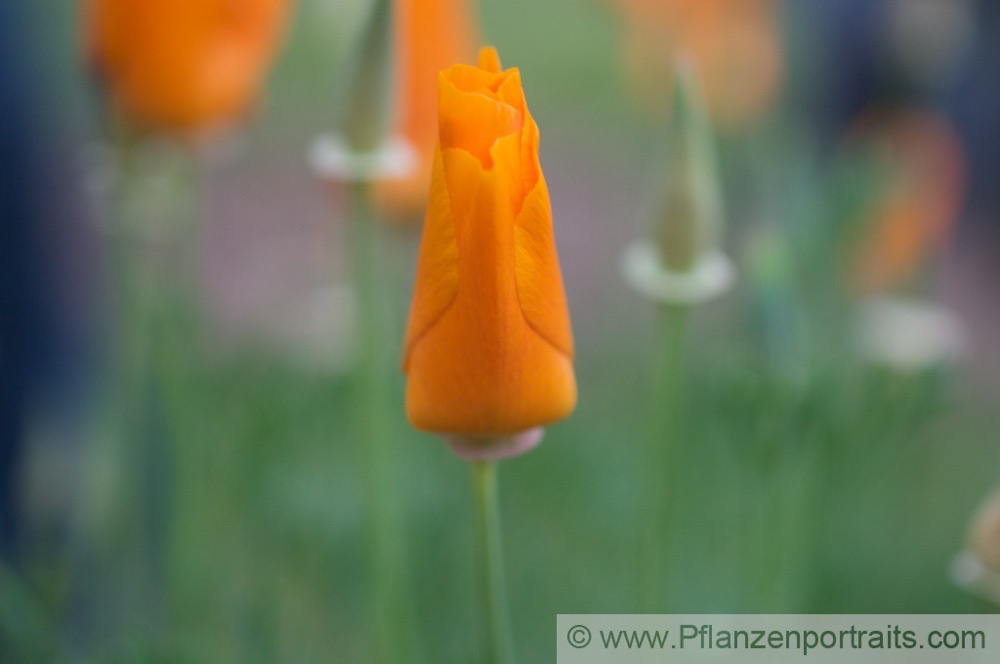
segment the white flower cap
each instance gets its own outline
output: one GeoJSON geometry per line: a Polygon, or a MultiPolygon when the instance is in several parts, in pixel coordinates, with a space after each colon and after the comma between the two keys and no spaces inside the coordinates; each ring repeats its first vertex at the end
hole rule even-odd
{"type": "Polygon", "coordinates": [[[726,254],[718,250],[709,251],[700,255],[691,269],[681,272],[671,270],[664,265],[657,245],[648,241],[636,241],[625,250],[621,266],[623,276],[627,283],[644,296],[658,303],[678,305],[691,305],[703,303],[719,297],[730,291],[736,281],[736,271],[733,263],[726,254]]]}
{"type": "Polygon", "coordinates": [[[855,340],[859,352],[868,361],[904,371],[915,371],[957,362],[965,353],[968,345],[964,326],[957,316],[945,308],[929,301],[882,296],[863,301],[857,314],[855,325],[855,340]]]}
{"type": "Polygon", "coordinates": [[[407,177],[417,167],[417,154],[409,142],[401,136],[392,137],[372,151],[366,152],[358,152],[351,149],[342,134],[332,132],[323,134],[314,139],[309,152],[309,161],[315,175],[324,181],[343,182],[358,182],[407,177]]]}
{"type": "Polygon", "coordinates": [[[950,577],[955,585],[968,592],[1000,607],[1000,573],[985,566],[972,551],[967,550],[960,553],[954,558],[950,567],[950,577]]]}

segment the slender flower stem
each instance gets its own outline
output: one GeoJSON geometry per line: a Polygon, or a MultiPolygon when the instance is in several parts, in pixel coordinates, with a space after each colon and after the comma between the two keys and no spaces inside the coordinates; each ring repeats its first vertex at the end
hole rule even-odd
{"type": "Polygon", "coordinates": [[[674,500],[677,494],[676,483],[680,477],[676,470],[681,438],[680,417],[684,369],[686,326],[688,307],[684,305],[666,305],[663,312],[661,344],[658,348],[652,395],[650,429],[646,437],[644,473],[644,522],[640,548],[640,573],[638,593],[640,606],[651,612],[665,612],[664,597],[669,597],[667,566],[672,544],[670,533],[673,526],[674,500]]]}
{"type": "Polygon", "coordinates": [[[496,463],[492,461],[472,462],[476,515],[476,528],[480,561],[479,574],[483,647],[482,664],[508,664],[513,661],[504,573],[499,508],[497,494],[496,463]]]}
{"type": "Polygon", "coordinates": [[[197,174],[190,172],[181,176],[163,154],[153,165],[140,158],[138,139],[120,128],[117,137],[117,183],[110,193],[111,287],[115,297],[116,351],[113,382],[109,387],[115,428],[112,453],[121,474],[120,516],[124,545],[131,548],[120,555],[134,557],[135,576],[123,593],[135,593],[143,610],[127,617],[140,619],[144,636],[152,642],[161,636],[167,604],[168,535],[173,517],[171,474],[177,450],[173,449],[177,409],[184,387],[178,383],[179,349],[187,342],[179,335],[177,302],[186,301],[181,286],[194,270],[168,270],[163,267],[186,263],[192,255],[191,230],[198,227],[191,203],[197,174]],[[176,189],[167,196],[150,196],[149,185],[153,178],[169,178],[176,189]]]}
{"type": "Polygon", "coordinates": [[[367,507],[368,545],[372,567],[370,571],[373,590],[373,642],[380,661],[386,664],[404,661],[419,661],[423,660],[416,625],[416,613],[408,587],[400,521],[384,414],[388,379],[383,320],[380,306],[383,302],[378,276],[379,258],[369,194],[369,182],[357,182],[351,187],[354,295],[356,301],[358,357],[358,422],[367,507]]]}
{"type": "Polygon", "coordinates": [[[151,614],[157,601],[156,573],[152,561],[150,521],[146,517],[152,510],[152,499],[145,476],[150,440],[145,395],[150,376],[151,352],[149,340],[152,321],[148,271],[137,246],[135,235],[143,220],[136,215],[136,197],[143,176],[138,166],[136,139],[121,131],[117,137],[116,151],[118,172],[114,188],[109,192],[110,216],[110,289],[113,298],[115,350],[108,401],[111,413],[110,457],[116,465],[118,505],[114,516],[121,534],[122,550],[112,552],[129,582],[116,591],[133,597],[141,610],[132,616],[138,618],[138,628],[144,639],[151,640],[151,614]]]}

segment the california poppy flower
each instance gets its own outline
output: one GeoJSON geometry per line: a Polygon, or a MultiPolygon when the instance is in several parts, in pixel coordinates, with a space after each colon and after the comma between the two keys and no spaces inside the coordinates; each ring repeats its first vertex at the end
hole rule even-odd
{"type": "Polygon", "coordinates": [[[395,120],[395,132],[409,141],[417,155],[417,166],[407,176],[382,180],[375,186],[376,200],[383,210],[395,216],[403,217],[422,210],[427,200],[438,130],[437,97],[437,78],[440,71],[457,63],[471,64],[475,56],[475,27],[469,0],[401,0],[396,3],[395,30],[395,68],[398,114],[395,120]]]}
{"type": "Polygon", "coordinates": [[[626,29],[625,64],[634,89],[648,105],[663,108],[670,91],[671,66],[679,52],[694,60],[703,77],[707,105],[714,121],[724,127],[737,129],[757,121],[769,109],[781,86],[783,74],[783,61],[774,0],[615,0],[623,13],[626,29]]]}
{"type": "Polygon", "coordinates": [[[905,285],[916,276],[934,254],[943,248],[957,219],[963,197],[964,166],[959,140],[947,121],[932,114],[911,111],[865,116],[852,137],[852,142],[868,150],[873,161],[880,187],[864,213],[863,238],[854,273],[859,289],[868,293],[905,285]]]}
{"type": "Polygon", "coordinates": [[[517,68],[502,71],[495,49],[482,49],[478,66],[457,65],[439,74],[439,133],[404,352],[403,369],[408,378],[406,400],[407,414],[415,427],[490,444],[490,440],[521,433],[567,416],[575,406],[576,388],[573,366],[573,339],[553,233],[550,202],[538,155],[539,130],[526,105],[517,68]]]}
{"type": "Polygon", "coordinates": [[[88,0],[87,54],[95,73],[106,88],[114,110],[136,125],[157,130],[188,131],[230,122],[247,110],[256,94],[282,33],[290,0],[88,0]]]}

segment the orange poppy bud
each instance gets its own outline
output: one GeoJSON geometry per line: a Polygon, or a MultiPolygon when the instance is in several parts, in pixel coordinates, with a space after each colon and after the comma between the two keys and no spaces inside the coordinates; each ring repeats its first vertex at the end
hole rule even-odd
{"type": "Polygon", "coordinates": [[[554,239],[549,196],[538,158],[538,127],[527,109],[517,68],[502,71],[495,49],[482,50],[478,67],[457,64],[439,75],[439,133],[402,366],[408,378],[406,402],[408,416],[416,428],[481,442],[484,447],[567,416],[576,404],[576,385],[572,363],[573,339],[554,239]]]}
{"type": "Polygon", "coordinates": [[[402,219],[421,211],[426,203],[438,131],[437,98],[437,78],[440,71],[457,63],[472,64],[475,54],[476,32],[469,0],[402,0],[396,4],[396,94],[399,112],[394,130],[410,142],[417,154],[417,166],[407,176],[379,181],[375,189],[376,201],[385,212],[402,219]]]}
{"type": "Polygon", "coordinates": [[[776,17],[777,7],[775,0],[614,0],[624,15],[627,32],[624,58],[627,72],[641,100],[658,110],[666,107],[665,100],[670,91],[671,67],[675,54],[681,52],[688,54],[696,63],[703,76],[706,100],[711,117],[718,125],[735,130],[753,124],[762,117],[771,106],[781,87],[784,63],[776,17]]]}
{"type": "Polygon", "coordinates": [[[87,54],[96,74],[106,86],[114,109],[135,124],[156,130],[187,131],[228,123],[246,111],[256,94],[282,33],[290,0],[89,0],[87,54]]]}
{"type": "Polygon", "coordinates": [[[852,139],[870,149],[880,179],[885,183],[866,211],[867,233],[854,275],[860,290],[870,292],[903,286],[916,277],[932,255],[944,247],[961,207],[964,189],[963,158],[959,140],[946,120],[933,115],[917,112],[900,112],[880,116],[866,115],[852,139]]]}

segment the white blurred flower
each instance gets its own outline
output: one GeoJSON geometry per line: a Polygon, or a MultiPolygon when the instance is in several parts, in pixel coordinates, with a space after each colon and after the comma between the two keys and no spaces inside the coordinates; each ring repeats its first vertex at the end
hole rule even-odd
{"type": "Polygon", "coordinates": [[[855,336],[857,347],[862,356],[873,363],[884,365],[904,371],[913,371],[958,361],[967,349],[967,336],[962,322],[950,311],[931,302],[885,296],[872,298],[862,303],[856,319],[855,336]]]}

